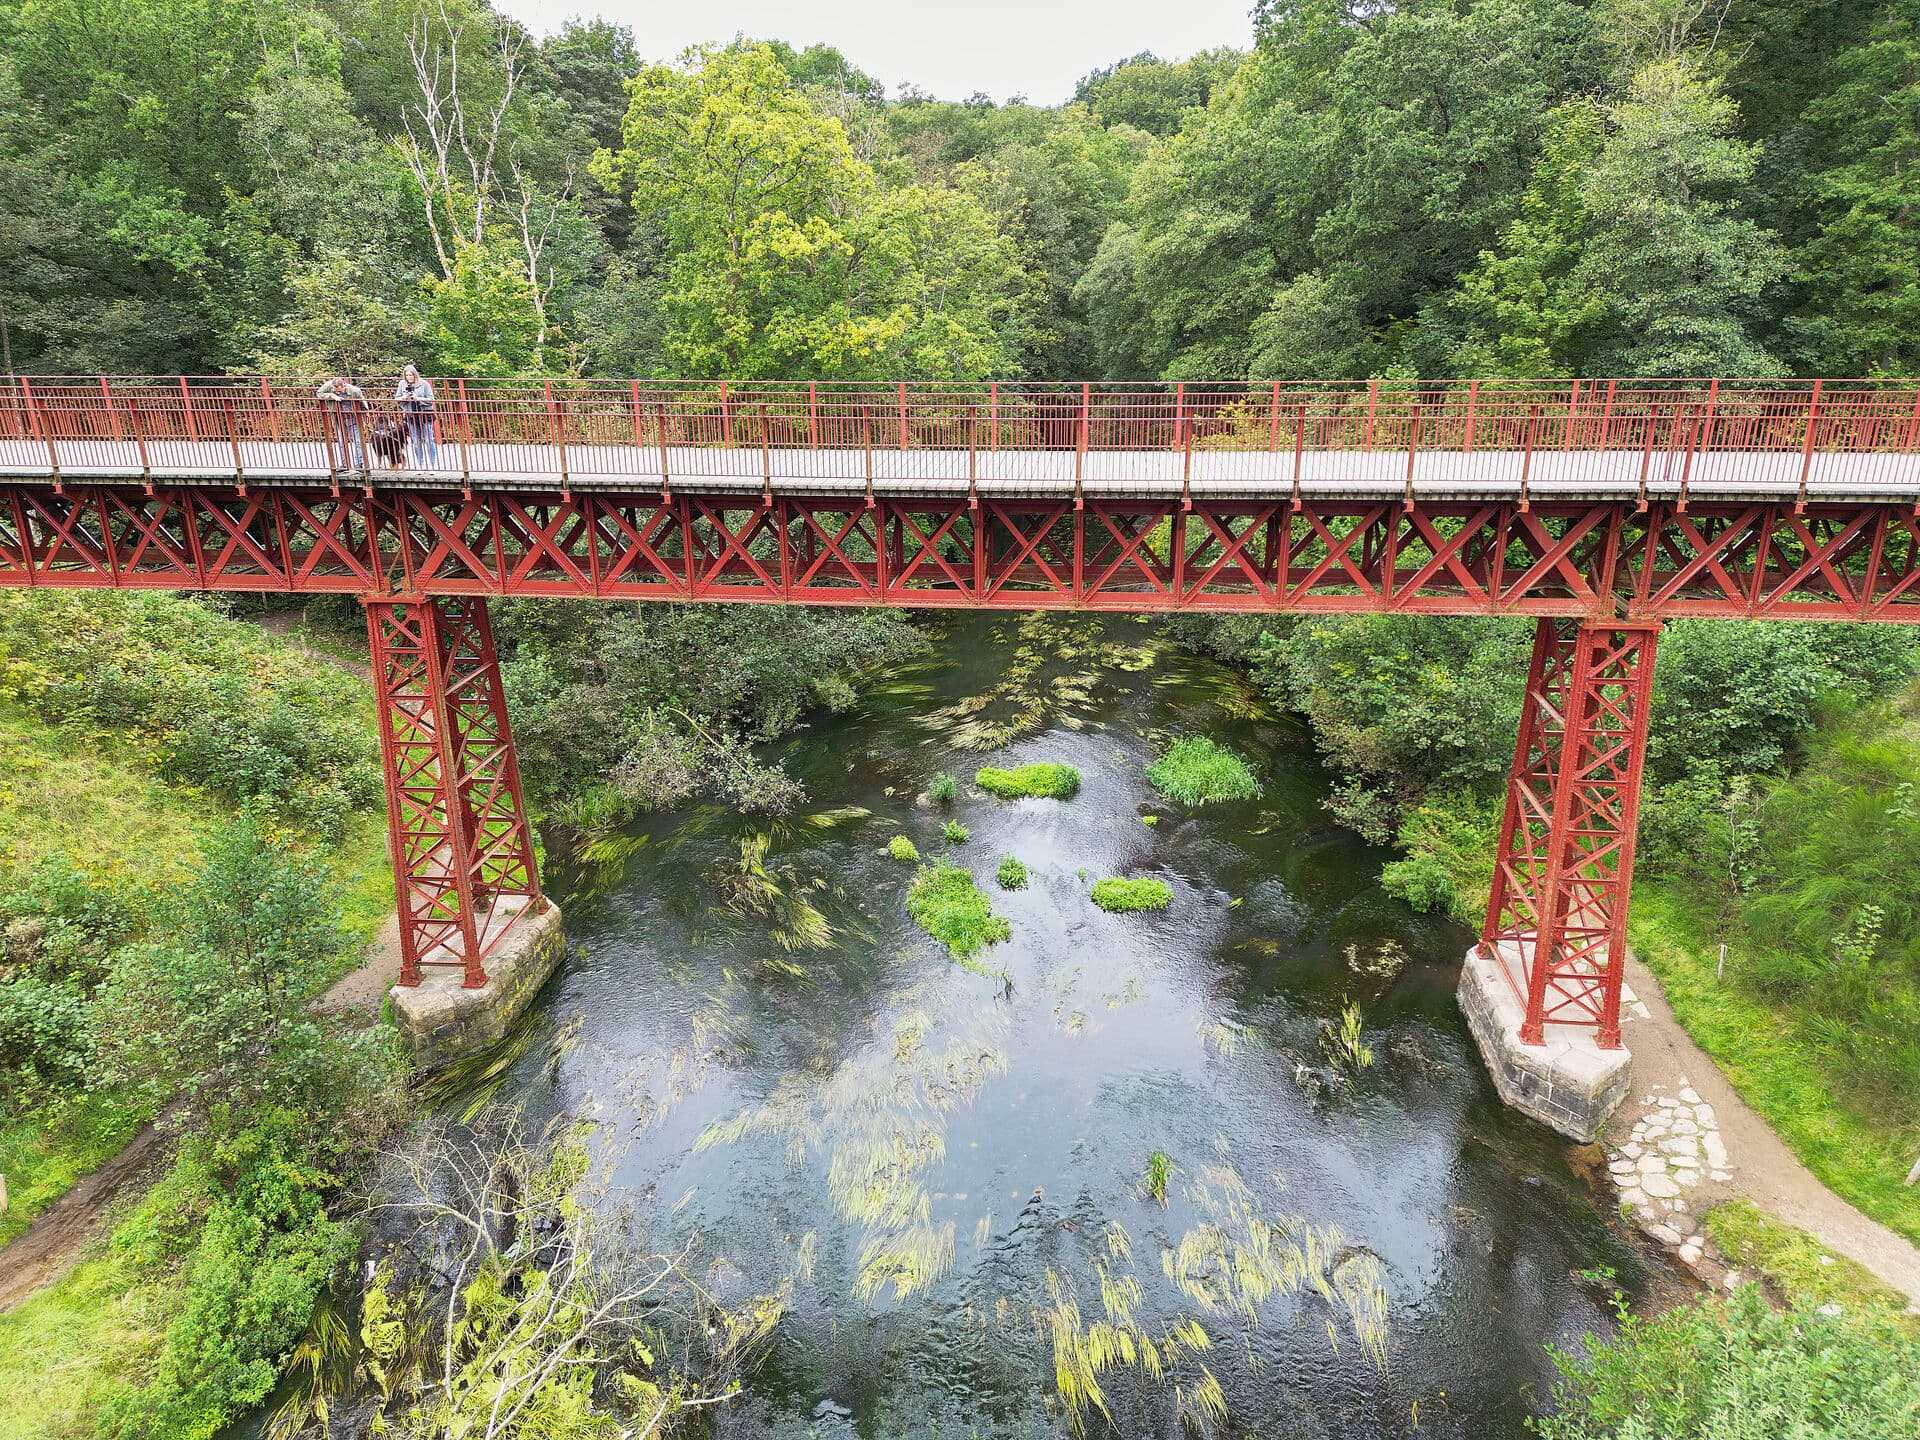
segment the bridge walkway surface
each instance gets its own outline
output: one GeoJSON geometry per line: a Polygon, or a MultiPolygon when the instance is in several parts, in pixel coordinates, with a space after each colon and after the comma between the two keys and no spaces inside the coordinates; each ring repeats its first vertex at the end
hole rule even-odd
{"type": "Polygon", "coordinates": [[[463,458],[454,445],[442,445],[439,464],[349,466],[336,448],[315,440],[58,440],[0,439],[0,477],[48,483],[105,483],[309,485],[346,477],[380,487],[607,490],[615,493],[667,487],[746,495],[864,495],[867,491],[893,498],[1059,498],[1271,500],[1299,494],[1318,499],[1511,500],[1525,491],[1533,500],[1715,499],[1788,501],[1895,500],[1920,496],[1920,454],[1793,453],[1757,450],[1651,454],[1630,449],[1421,451],[1331,449],[1278,454],[1261,451],[1126,451],[917,449],[885,450],[679,446],[561,445],[529,441],[474,444],[463,458]]]}

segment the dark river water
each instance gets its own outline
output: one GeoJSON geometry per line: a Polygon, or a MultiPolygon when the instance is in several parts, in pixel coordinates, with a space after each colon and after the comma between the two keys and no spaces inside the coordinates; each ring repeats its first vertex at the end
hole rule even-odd
{"type": "Polygon", "coordinates": [[[700,1234],[705,1278],[724,1296],[791,1286],[790,1309],[744,1397],[714,1421],[725,1436],[1020,1436],[1070,1433],[1068,1390],[1096,1383],[1106,1408],[1081,1400],[1087,1434],[1176,1435],[1183,1413],[1226,1433],[1279,1437],[1519,1436],[1551,1385],[1546,1347],[1608,1325],[1587,1268],[1611,1266],[1631,1296],[1647,1278],[1554,1137],[1500,1107],[1452,998],[1465,930],[1412,912],[1377,886],[1383,853],[1333,824],[1321,805],[1328,781],[1299,722],[1270,712],[1241,675],[1178,651],[1137,620],[1006,616],[947,621],[933,658],[891,671],[850,711],[806,729],[776,751],[809,794],[778,822],[694,808],[553,857],[549,881],[583,950],[542,996],[540,1042],[509,1073],[501,1097],[598,1121],[620,1146],[613,1203],[662,1240],[700,1234]],[[884,853],[893,835],[969,866],[1012,932],[965,969],[911,922],[903,903],[914,868],[884,853]],[[1144,767],[1174,736],[1212,735],[1250,760],[1264,787],[1258,799],[1189,810],[1161,799],[1144,767]],[[1074,799],[1000,802],[970,785],[978,765],[1071,762],[1084,778],[1074,799]],[[772,916],[725,909],[711,875],[762,834],[772,916]],[[1160,913],[1109,916],[1088,900],[1090,882],[1109,875],[1162,877],[1174,898],[1160,913]],[[1353,1002],[1372,1065],[1336,1064],[1324,1036],[1353,1002]],[[1011,893],[992,881],[1000,856],[1024,860],[1031,883],[1011,893]],[[950,809],[919,798],[940,771],[961,780],[950,809]],[[1145,1183],[1154,1151],[1172,1164],[1163,1205],[1145,1183]],[[808,947],[803,904],[832,926],[824,946],[808,947]],[[958,846],[940,838],[949,817],[971,832],[958,846]]]}

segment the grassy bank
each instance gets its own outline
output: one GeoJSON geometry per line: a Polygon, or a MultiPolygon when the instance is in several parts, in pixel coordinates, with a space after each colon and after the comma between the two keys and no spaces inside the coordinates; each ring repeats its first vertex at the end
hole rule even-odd
{"type": "MultiPolygon", "coordinates": [[[[1887,702],[1828,710],[1803,739],[1792,773],[1743,783],[1723,808],[1702,818],[1685,855],[1670,844],[1637,875],[1628,929],[1633,950],[1656,974],[1679,1021],[1751,1106],[1830,1189],[1894,1231],[1920,1242],[1920,1189],[1902,1183],[1920,1153],[1920,827],[1912,794],[1920,770],[1920,685],[1887,702]]],[[[1429,796],[1406,812],[1397,837],[1407,855],[1384,871],[1388,887],[1423,908],[1445,908],[1476,927],[1483,918],[1498,816],[1491,797],[1460,792],[1429,796]]]]}
{"type": "Polygon", "coordinates": [[[1901,1183],[1920,1150],[1920,1127],[1914,1112],[1920,1097],[1891,1105],[1879,1104],[1878,1085],[1862,1087],[1836,1053],[1829,1034],[1835,1017],[1812,1012],[1790,998],[1774,1003],[1739,983],[1716,979],[1720,928],[1711,913],[1702,913],[1699,894],[1684,882],[1652,880],[1636,884],[1629,934],[1636,953],[1657,975],[1678,1020],[1725,1074],[1741,1098],[1759,1113],[1824,1184],[1868,1215],[1910,1239],[1920,1242],[1920,1188],[1901,1183]]]}
{"type": "Polygon", "coordinates": [[[77,1180],[109,1159],[147,1117],[148,1107],[63,1061],[78,1039],[89,997],[107,978],[114,947],[174,925],[169,906],[199,867],[207,837],[229,831],[243,806],[265,814],[273,832],[318,862],[330,882],[346,943],[332,954],[330,970],[344,973],[393,908],[392,885],[380,808],[341,783],[343,773],[366,770],[375,745],[373,707],[363,682],[315,665],[294,647],[179,596],[42,596],[13,591],[0,598],[0,903],[0,1173],[7,1175],[11,1208],[0,1220],[0,1245],[12,1240],[77,1180]],[[302,792],[318,799],[317,829],[303,825],[302,792]]]}

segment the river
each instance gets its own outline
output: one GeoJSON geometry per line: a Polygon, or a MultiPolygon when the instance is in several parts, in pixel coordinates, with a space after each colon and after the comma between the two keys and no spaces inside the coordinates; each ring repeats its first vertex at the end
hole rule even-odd
{"type": "Polygon", "coordinates": [[[1649,1279],[1553,1135],[1501,1108],[1452,998],[1465,930],[1395,902],[1376,883],[1388,855],[1334,824],[1320,804],[1329,782],[1299,721],[1271,711],[1241,674],[1181,651],[1132,617],[1003,616],[943,620],[933,657],[889,671],[846,713],[817,722],[775,748],[808,799],[776,822],[706,806],[658,816],[550,859],[549,883],[582,950],[541,996],[534,1042],[499,1089],[537,1117],[562,1111],[599,1121],[621,1146],[609,1199],[660,1241],[697,1235],[708,1280],[723,1293],[794,1287],[772,1351],[715,1427],[721,1435],[906,1437],[1067,1434],[1055,1345],[1103,1322],[1155,1342],[1165,1373],[1119,1364],[1094,1372],[1113,1425],[1083,1404],[1088,1434],[1173,1435],[1182,1410],[1268,1437],[1520,1436],[1552,1383],[1546,1344],[1570,1345],[1611,1323],[1594,1267],[1611,1267],[1631,1298],[1649,1279]],[[914,870],[884,850],[903,832],[926,855],[967,864],[1012,930],[965,969],[908,918],[903,900],[914,870]],[[1264,787],[1258,799],[1187,809],[1159,797],[1144,767],[1174,736],[1208,734],[1249,759],[1264,787]],[[978,765],[1063,760],[1084,777],[1073,799],[998,801],[969,784],[978,765]],[[772,917],[724,908],[711,876],[762,834],[772,917]],[[1173,887],[1164,912],[1109,916],[1088,900],[1091,880],[1156,875],[1173,887]],[[1323,1037],[1353,1002],[1372,1065],[1336,1064],[1323,1037]],[[1001,890],[992,875],[1004,854],[1031,868],[1026,889],[1001,890]],[[922,798],[941,771],[961,781],[950,808],[922,798]],[[1172,1166],[1162,1202],[1145,1178],[1154,1151],[1172,1166]],[[805,944],[820,918],[833,929],[823,949],[805,944]],[[957,846],[940,838],[949,818],[971,833],[957,846]]]}

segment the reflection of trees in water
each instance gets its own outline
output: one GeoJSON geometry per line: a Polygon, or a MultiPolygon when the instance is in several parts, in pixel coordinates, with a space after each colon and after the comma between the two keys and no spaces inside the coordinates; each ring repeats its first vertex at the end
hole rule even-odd
{"type": "Polygon", "coordinates": [[[1018,637],[996,682],[986,690],[917,717],[919,723],[959,750],[981,752],[999,748],[1055,725],[1080,730],[1105,701],[1099,692],[1110,683],[1109,671],[1134,672],[1152,667],[1164,646],[1158,638],[1132,645],[1106,639],[1107,622],[1099,617],[1067,616],[1052,612],[1033,612],[1019,619],[1010,638],[1004,626],[995,626],[988,637],[996,644],[1018,637]]]}

